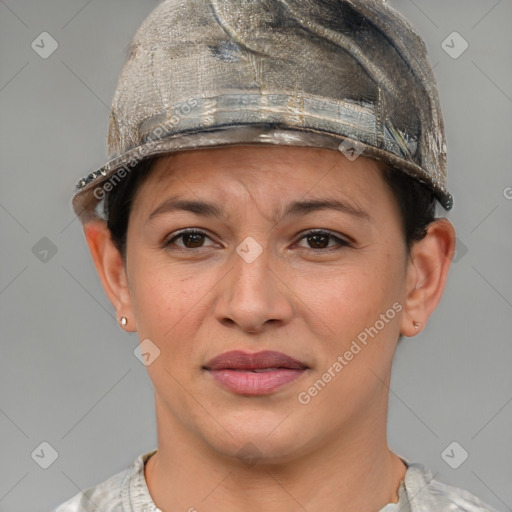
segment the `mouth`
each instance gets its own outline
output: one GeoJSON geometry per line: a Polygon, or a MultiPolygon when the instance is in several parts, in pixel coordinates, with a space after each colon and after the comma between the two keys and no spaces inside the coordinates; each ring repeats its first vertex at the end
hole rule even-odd
{"type": "Polygon", "coordinates": [[[306,372],[309,368],[306,364],[280,352],[264,351],[252,354],[240,351],[232,351],[221,354],[210,361],[202,368],[211,374],[215,382],[224,388],[236,394],[252,396],[270,394],[285,385],[294,381],[306,372]]]}

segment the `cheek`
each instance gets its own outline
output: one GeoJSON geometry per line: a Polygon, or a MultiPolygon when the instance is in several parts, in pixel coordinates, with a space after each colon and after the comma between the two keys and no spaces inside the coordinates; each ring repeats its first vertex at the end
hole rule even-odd
{"type": "Polygon", "coordinates": [[[404,284],[403,256],[387,244],[374,251],[368,252],[347,269],[320,280],[323,285],[310,290],[310,309],[321,318],[321,324],[328,326],[327,335],[322,342],[323,350],[318,373],[330,372],[336,376],[328,386],[330,390],[323,398],[338,402],[342,397],[348,411],[372,400],[375,395],[382,392],[382,381],[386,380],[391,366],[398,336],[402,306],[402,291],[404,284]]]}
{"type": "Polygon", "coordinates": [[[132,287],[132,302],[137,325],[138,338],[142,342],[148,338],[159,349],[158,356],[146,367],[155,391],[164,402],[175,412],[188,409],[190,405],[187,400],[187,393],[183,393],[183,385],[189,387],[188,381],[196,374],[191,371],[196,364],[198,348],[196,340],[205,312],[201,310],[201,300],[210,286],[206,286],[204,280],[194,279],[177,271],[168,265],[146,265],[134,268],[133,278],[136,285],[132,287]]]}
{"type": "Polygon", "coordinates": [[[165,364],[181,370],[190,366],[191,362],[198,358],[198,339],[202,338],[200,331],[210,308],[212,295],[221,276],[214,272],[200,271],[191,264],[187,269],[182,264],[179,268],[166,261],[160,261],[148,255],[134,261],[132,268],[132,303],[137,324],[138,335],[141,341],[148,338],[156,344],[164,356],[165,364]]]}
{"type": "Polygon", "coordinates": [[[189,303],[193,300],[194,293],[189,288],[182,286],[185,279],[168,267],[151,262],[150,258],[140,258],[132,267],[132,281],[133,285],[131,291],[132,302],[137,322],[139,336],[160,339],[164,336],[171,334],[174,326],[185,316],[186,311],[192,307],[189,303]]]}
{"type": "MultiPolygon", "coordinates": [[[[314,376],[304,388],[305,393],[309,389],[318,394],[312,401],[312,409],[323,418],[321,411],[332,411],[333,406],[340,406],[336,413],[339,421],[363,413],[386,389],[382,382],[386,382],[391,366],[399,332],[399,320],[402,307],[400,300],[401,272],[398,256],[392,252],[380,252],[377,258],[366,258],[364,264],[355,264],[345,271],[331,275],[329,279],[320,279],[322,285],[310,290],[308,306],[311,311],[321,319],[321,331],[329,333],[319,340],[322,353],[314,376]]],[[[313,316],[308,325],[313,325],[313,316]]],[[[316,336],[322,336],[319,329],[316,336]]],[[[301,294],[307,292],[305,287],[301,294]]]]}
{"type": "Polygon", "coordinates": [[[314,277],[307,277],[297,284],[301,289],[297,291],[313,312],[321,318],[328,328],[329,337],[336,336],[343,341],[355,336],[364,328],[374,324],[396,301],[401,301],[404,282],[404,272],[399,253],[389,250],[376,250],[354,259],[352,263],[335,271],[322,271],[316,272],[314,277]]]}

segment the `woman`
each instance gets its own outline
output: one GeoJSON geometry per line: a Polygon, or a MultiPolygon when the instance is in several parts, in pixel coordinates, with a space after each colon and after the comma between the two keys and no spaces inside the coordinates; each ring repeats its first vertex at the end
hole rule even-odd
{"type": "Polygon", "coordinates": [[[455,231],[448,220],[435,217],[436,200],[447,210],[453,201],[446,187],[445,140],[436,87],[423,42],[404,19],[380,1],[326,3],[297,1],[259,2],[196,0],[185,2],[163,2],[144,22],[137,33],[114,98],[110,120],[110,163],[80,181],[73,201],[102,283],[124,330],[139,333],[141,356],[154,386],[159,448],[138,457],[132,467],[62,503],[56,511],[220,511],[329,510],[360,511],[493,510],[469,493],[437,482],[425,466],[407,461],[389,450],[386,433],[388,393],[393,357],[399,338],[419,334],[441,299],[455,245],[455,231]]]}

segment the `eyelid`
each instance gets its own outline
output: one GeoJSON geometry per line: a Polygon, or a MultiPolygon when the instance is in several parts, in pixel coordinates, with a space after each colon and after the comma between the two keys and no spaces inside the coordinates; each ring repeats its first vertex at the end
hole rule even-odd
{"type": "MultiPolygon", "coordinates": [[[[184,235],[190,234],[194,234],[203,235],[213,241],[214,241],[212,237],[202,228],[195,228],[185,228],[172,233],[164,238],[162,242],[162,247],[166,247],[171,244],[172,241],[184,235]]],[[[185,247],[179,247],[186,250],[192,250],[194,249],[189,249],[185,247]]]]}
{"type": "MultiPolygon", "coordinates": [[[[308,236],[318,234],[329,237],[337,241],[338,248],[347,247],[353,247],[355,243],[349,236],[343,235],[337,233],[323,228],[318,228],[314,229],[311,229],[305,232],[303,232],[298,241],[301,241],[308,236]]],[[[326,252],[330,250],[335,250],[337,246],[333,246],[324,249],[320,249],[306,248],[306,250],[317,252],[326,252]]]]}

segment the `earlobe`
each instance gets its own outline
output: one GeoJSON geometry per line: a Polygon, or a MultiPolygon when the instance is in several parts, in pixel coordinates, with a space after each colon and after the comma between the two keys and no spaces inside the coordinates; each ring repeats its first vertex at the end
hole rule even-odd
{"type": "Polygon", "coordinates": [[[418,334],[426,324],[428,319],[439,303],[444,290],[450,265],[455,251],[455,231],[452,224],[445,218],[434,221],[429,225],[426,236],[413,244],[407,270],[405,303],[401,326],[401,334],[408,337],[418,334]]]}
{"type": "Polygon", "coordinates": [[[116,310],[116,315],[118,319],[122,317],[133,319],[128,326],[128,322],[122,323],[121,324],[125,330],[136,331],[132,307],[131,298],[126,277],[126,269],[121,255],[112,240],[110,232],[105,222],[100,220],[95,220],[87,223],[83,226],[85,237],[98,274],[104,289],[109,299],[116,310]]]}

